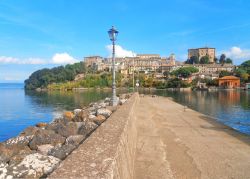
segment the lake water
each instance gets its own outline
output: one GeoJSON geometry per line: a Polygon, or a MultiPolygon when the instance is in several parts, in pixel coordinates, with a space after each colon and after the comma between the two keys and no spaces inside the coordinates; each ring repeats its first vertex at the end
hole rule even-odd
{"type": "MultiPolygon", "coordinates": [[[[85,106],[91,102],[100,100],[111,96],[111,91],[90,91],[68,92],[43,92],[25,91],[23,88],[23,84],[0,84],[0,107],[1,111],[0,116],[0,142],[17,135],[24,129],[29,126],[34,125],[39,122],[49,122],[54,118],[59,116],[66,110],[71,110],[85,106]]],[[[216,118],[221,122],[243,133],[250,135],[250,91],[230,91],[208,92],[169,92],[160,90],[151,92],[146,91],[141,91],[141,93],[149,93],[171,97],[177,102],[188,106],[193,109],[216,118]]]]}

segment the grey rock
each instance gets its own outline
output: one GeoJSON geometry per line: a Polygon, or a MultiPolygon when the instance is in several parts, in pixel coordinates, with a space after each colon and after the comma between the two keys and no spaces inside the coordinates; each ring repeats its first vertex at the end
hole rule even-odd
{"type": "Polygon", "coordinates": [[[38,152],[44,155],[47,155],[52,148],[54,148],[54,146],[50,144],[46,144],[37,146],[38,147],[37,152],[38,152]]]}
{"type": "Polygon", "coordinates": [[[74,115],[76,115],[82,111],[82,109],[75,109],[74,111],[74,115]]]}
{"type": "Polygon", "coordinates": [[[55,124],[60,123],[65,125],[69,122],[71,121],[69,120],[68,119],[63,117],[64,118],[57,118],[52,121],[51,124],[54,124],[57,123],[55,124]]]}
{"type": "Polygon", "coordinates": [[[68,136],[77,134],[78,130],[77,124],[74,122],[68,122],[68,123],[64,125],[65,124],[59,123],[55,123],[48,125],[47,129],[50,130],[56,131],[54,132],[61,135],[61,136],[68,137],[68,136]]]}
{"type": "Polygon", "coordinates": [[[31,126],[29,127],[28,127],[23,131],[19,134],[22,136],[31,136],[35,134],[39,129],[38,127],[31,126]]]}
{"type": "Polygon", "coordinates": [[[90,114],[88,118],[91,119],[95,118],[96,116],[92,114],[90,114]]]}
{"type": "Polygon", "coordinates": [[[106,117],[107,119],[112,113],[113,112],[106,108],[102,108],[97,110],[97,115],[102,115],[106,117]]]}
{"type": "Polygon", "coordinates": [[[120,99],[119,104],[122,105],[128,100],[126,99],[120,99]]]}
{"type": "Polygon", "coordinates": [[[26,147],[21,149],[22,150],[19,150],[17,154],[11,157],[9,163],[8,161],[9,165],[10,166],[16,165],[18,164],[28,155],[34,153],[34,151],[30,150],[30,149],[27,145],[26,147]]]}
{"type": "Polygon", "coordinates": [[[66,158],[66,157],[77,147],[71,144],[67,144],[69,145],[59,145],[51,149],[48,154],[49,155],[53,156],[62,160],[66,158]]]}
{"type": "Polygon", "coordinates": [[[100,125],[106,120],[106,117],[102,115],[99,115],[95,117],[96,118],[91,119],[95,124],[100,125]]]}
{"type": "Polygon", "coordinates": [[[64,137],[60,135],[55,133],[54,131],[50,130],[40,130],[36,132],[32,140],[30,141],[29,146],[32,150],[37,150],[37,146],[45,144],[50,144],[52,145],[61,144],[65,142],[65,137],[64,137]]]}
{"type": "Polygon", "coordinates": [[[77,146],[83,141],[85,137],[82,135],[72,135],[74,136],[69,136],[66,140],[65,145],[71,145],[69,144],[76,146],[77,146]]]}
{"type": "Polygon", "coordinates": [[[99,126],[93,122],[89,121],[90,122],[86,122],[79,130],[78,134],[83,135],[85,137],[86,137],[99,126]]]}

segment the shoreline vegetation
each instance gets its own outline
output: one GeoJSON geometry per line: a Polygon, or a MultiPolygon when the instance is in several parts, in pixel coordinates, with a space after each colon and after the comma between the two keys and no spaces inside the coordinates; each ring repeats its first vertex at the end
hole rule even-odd
{"type": "Polygon", "coordinates": [[[47,175],[54,171],[65,158],[91,135],[91,133],[95,130],[104,122],[122,105],[133,95],[130,93],[119,95],[119,105],[115,107],[111,106],[111,98],[106,98],[97,102],[90,103],[89,105],[82,108],[75,109],[72,111],[66,111],[62,117],[56,118],[49,123],[43,123],[45,122],[38,123],[34,126],[27,127],[26,129],[17,136],[0,143],[0,178],[42,178],[47,177],[47,175]]]}
{"type": "MultiPolygon", "coordinates": [[[[84,62],[81,62],[70,65],[55,67],[51,69],[43,69],[33,72],[29,78],[30,79],[25,80],[25,90],[36,90],[41,91],[64,90],[64,91],[76,89],[90,89],[88,88],[104,89],[108,88],[112,86],[112,75],[109,70],[97,71],[89,67],[86,67],[84,62]]],[[[157,76],[157,73],[151,73],[147,74],[142,72],[135,71],[134,77],[130,75],[123,75],[120,71],[116,72],[116,88],[133,88],[136,82],[139,82],[140,87],[147,88],[165,89],[170,88],[189,88],[196,89],[199,83],[206,84],[206,88],[218,88],[218,79],[205,79],[197,77],[194,80],[193,75],[197,75],[199,71],[196,67],[191,66],[189,67],[182,67],[172,71],[171,72],[167,71],[162,72],[161,77],[157,76]]],[[[249,75],[250,61],[246,61],[241,65],[237,68],[235,72],[230,73],[226,71],[221,71],[219,77],[234,75],[240,78],[242,83],[243,84],[250,81],[249,75]]]]}

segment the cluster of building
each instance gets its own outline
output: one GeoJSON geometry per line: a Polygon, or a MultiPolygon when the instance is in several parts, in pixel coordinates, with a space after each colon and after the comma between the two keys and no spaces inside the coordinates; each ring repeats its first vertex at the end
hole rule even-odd
{"type": "MultiPolygon", "coordinates": [[[[224,71],[233,72],[236,67],[232,64],[220,64],[214,63],[215,53],[215,48],[211,48],[205,47],[206,48],[190,49],[188,51],[188,58],[193,56],[197,56],[199,60],[204,56],[208,56],[210,63],[208,64],[186,64],[183,62],[176,61],[174,53],[167,57],[162,57],[157,54],[138,54],[137,56],[133,57],[116,58],[115,60],[116,66],[116,70],[125,75],[131,75],[135,72],[143,73],[148,74],[155,74],[155,76],[159,78],[163,77],[163,74],[165,71],[170,72],[179,68],[184,67],[193,66],[199,69],[198,73],[193,75],[190,80],[198,77],[201,78],[205,78],[214,79],[219,78],[219,72],[224,71]]],[[[105,58],[98,56],[91,56],[86,58],[85,56],[84,61],[87,67],[91,68],[97,71],[111,71],[112,67],[112,58],[105,58]]]]}

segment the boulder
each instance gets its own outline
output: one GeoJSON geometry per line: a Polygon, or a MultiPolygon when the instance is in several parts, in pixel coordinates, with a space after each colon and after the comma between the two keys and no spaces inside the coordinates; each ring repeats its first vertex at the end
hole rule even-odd
{"type": "Polygon", "coordinates": [[[74,114],[72,112],[68,111],[64,112],[64,116],[63,114],[64,118],[65,118],[69,120],[70,121],[74,118],[74,114]]]}
{"type": "Polygon", "coordinates": [[[29,127],[28,127],[23,131],[19,134],[22,136],[31,136],[35,134],[39,129],[38,127],[31,126],[29,127]]]}
{"type": "Polygon", "coordinates": [[[106,109],[110,110],[112,113],[116,111],[117,110],[117,106],[107,106],[106,109]]]}
{"type": "Polygon", "coordinates": [[[75,116],[73,119],[74,122],[83,122],[87,120],[88,120],[89,112],[88,110],[83,110],[76,115],[75,116]]]}
{"type": "Polygon", "coordinates": [[[102,115],[106,117],[107,119],[112,113],[113,112],[106,108],[102,108],[97,110],[97,115],[102,115]]]}
{"type": "Polygon", "coordinates": [[[25,147],[18,151],[18,153],[10,158],[10,161],[8,162],[9,164],[9,166],[17,165],[18,164],[28,155],[34,153],[34,151],[33,151],[27,146],[25,146],[25,147]]]}
{"type": "Polygon", "coordinates": [[[96,117],[95,115],[91,114],[87,117],[90,119],[92,119],[96,117]]]}
{"type": "Polygon", "coordinates": [[[128,100],[126,99],[120,99],[119,102],[120,105],[122,105],[128,100]]]}
{"type": "Polygon", "coordinates": [[[30,151],[30,150],[28,146],[24,145],[6,145],[2,143],[0,143],[0,162],[9,162],[13,156],[18,155],[16,154],[29,153],[30,151]]]}
{"type": "Polygon", "coordinates": [[[47,144],[43,145],[36,146],[38,147],[37,152],[38,152],[44,155],[47,155],[52,148],[54,148],[54,146],[50,144],[47,144]]]}
{"type": "Polygon", "coordinates": [[[5,144],[0,143],[0,163],[7,163],[14,154],[14,152],[9,148],[4,145],[5,144]]]}
{"type": "Polygon", "coordinates": [[[31,141],[34,135],[25,135],[27,136],[23,135],[21,135],[13,138],[11,138],[4,142],[5,145],[10,147],[14,145],[17,145],[21,147],[22,146],[27,146],[30,141],[31,141]]]}
{"type": "Polygon", "coordinates": [[[45,127],[49,124],[42,122],[38,123],[37,122],[36,127],[45,127]]]}
{"type": "Polygon", "coordinates": [[[68,122],[68,123],[64,125],[65,124],[59,123],[54,123],[49,125],[46,129],[51,130],[52,130],[56,133],[62,135],[60,136],[68,137],[68,136],[77,134],[78,130],[77,124],[74,122],[68,122]]]}
{"type": "Polygon", "coordinates": [[[85,137],[82,135],[72,135],[74,136],[69,136],[66,140],[65,145],[71,145],[69,144],[76,146],[77,146],[83,141],[85,137]]]}
{"type": "Polygon", "coordinates": [[[76,115],[82,111],[82,109],[75,109],[74,111],[74,115],[76,115]]]}
{"type": "Polygon", "coordinates": [[[77,147],[71,144],[67,144],[69,145],[59,145],[51,149],[48,154],[49,155],[53,156],[62,160],[63,160],[77,147]]]}
{"type": "Polygon", "coordinates": [[[57,118],[55,119],[51,122],[51,124],[58,123],[64,124],[64,125],[68,123],[69,122],[71,121],[66,118],[57,118]]]}
{"type": "Polygon", "coordinates": [[[7,179],[13,177],[9,175],[8,177],[7,171],[8,172],[7,168],[8,170],[8,164],[6,163],[0,162],[0,179],[5,179],[6,178],[7,179]]]}
{"type": "Polygon", "coordinates": [[[18,165],[14,166],[8,168],[7,176],[11,176],[14,178],[40,178],[47,175],[48,174],[54,170],[58,165],[60,161],[61,160],[52,156],[46,156],[38,153],[34,153],[34,154],[27,155],[18,165]]]}
{"type": "Polygon", "coordinates": [[[32,140],[30,141],[29,146],[32,150],[37,150],[37,149],[39,145],[48,144],[54,145],[59,144],[61,144],[65,142],[65,137],[61,136],[62,135],[57,134],[53,131],[51,130],[47,130],[44,129],[37,131],[34,136],[32,140]]]}
{"type": "Polygon", "coordinates": [[[104,101],[106,103],[110,103],[111,102],[111,98],[106,97],[104,101]]]}
{"type": "Polygon", "coordinates": [[[83,135],[85,137],[86,137],[99,126],[97,125],[93,122],[89,121],[90,122],[86,122],[79,130],[78,134],[83,135]]]}
{"type": "Polygon", "coordinates": [[[95,124],[100,125],[102,124],[100,123],[103,123],[106,119],[106,117],[102,115],[99,115],[92,119],[92,120],[95,124]]]}

